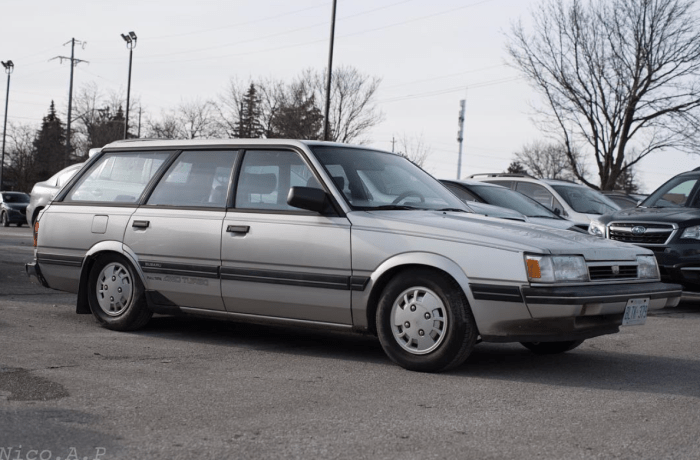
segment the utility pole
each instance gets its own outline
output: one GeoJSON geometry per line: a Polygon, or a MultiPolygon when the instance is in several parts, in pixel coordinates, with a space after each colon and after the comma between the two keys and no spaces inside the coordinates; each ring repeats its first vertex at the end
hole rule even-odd
{"type": "Polygon", "coordinates": [[[326,95],[324,115],[323,141],[329,141],[329,115],[331,91],[332,67],[334,43],[334,36],[336,12],[336,6],[337,0],[333,0],[330,40],[326,86],[326,95]]]}
{"type": "Polygon", "coordinates": [[[82,42],[73,38],[70,41],[65,43],[64,46],[70,43],[71,45],[71,57],[59,56],[53,58],[50,60],[59,59],[61,64],[65,60],[69,60],[71,64],[69,91],[68,103],[66,137],[66,144],[67,148],[65,161],[61,168],[65,167],[67,162],[70,158],[72,150],[71,143],[71,127],[72,105],[73,78],[74,74],[74,68],[80,63],[88,63],[88,61],[81,60],[74,57],[74,49],[77,42],[84,49],[86,42],[82,42]]]}
{"type": "Polygon", "coordinates": [[[457,168],[457,180],[459,180],[461,176],[462,149],[463,147],[463,132],[465,116],[465,106],[466,100],[462,99],[460,102],[460,106],[459,121],[458,125],[459,125],[458,137],[457,139],[459,143],[458,163],[457,168]]]}
{"type": "Polygon", "coordinates": [[[394,151],[395,145],[395,138],[396,137],[392,136],[392,153],[394,153],[395,149],[394,151]]]}
{"type": "Polygon", "coordinates": [[[6,102],[5,107],[4,122],[2,144],[2,156],[0,162],[0,191],[4,190],[4,169],[5,147],[6,135],[7,123],[7,119],[9,100],[10,76],[14,69],[14,63],[10,60],[6,61],[1,61],[3,67],[4,67],[7,74],[7,83],[6,102]]]}

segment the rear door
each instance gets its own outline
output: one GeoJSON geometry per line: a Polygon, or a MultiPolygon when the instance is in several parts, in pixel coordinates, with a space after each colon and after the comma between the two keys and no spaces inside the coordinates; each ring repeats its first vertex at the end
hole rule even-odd
{"type": "Polygon", "coordinates": [[[311,168],[300,152],[289,150],[247,150],[243,157],[237,184],[234,207],[228,210],[223,223],[221,277],[224,302],[227,311],[246,315],[267,316],[341,324],[351,324],[350,298],[351,289],[350,222],[343,216],[318,214],[289,206],[286,201],[290,186],[322,187],[311,168]]]}
{"type": "Polygon", "coordinates": [[[174,305],[223,311],[219,273],[221,247],[222,225],[226,212],[227,195],[234,164],[238,155],[237,150],[204,150],[200,151],[183,151],[170,166],[143,206],[136,210],[129,220],[124,237],[124,244],[137,254],[141,267],[146,277],[146,287],[152,303],[164,305],[174,305]]]}

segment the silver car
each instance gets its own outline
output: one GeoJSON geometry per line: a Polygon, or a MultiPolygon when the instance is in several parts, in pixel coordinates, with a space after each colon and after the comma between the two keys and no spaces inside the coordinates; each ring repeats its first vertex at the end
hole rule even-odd
{"type": "Polygon", "coordinates": [[[55,196],[61,188],[67,184],[70,180],[83,165],[85,163],[77,163],[69,166],[61,170],[45,181],[37,182],[33,187],[30,194],[30,201],[26,211],[26,222],[33,227],[38,215],[55,196]]]}
{"type": "Polygon", "coordinates": [[[91,313],[102,326],[115,330],[135,330],[145,325],[154,313],[199,315],[244,322],[285,324],[376,334],[386,354],[403,368],[420,371],[440,371],[461,365],[478,342],[519,342],[536,353],[558,353],[571,350],[589,338],[617,332],[621,326],[643,324],[648,310],[677,305],[681,286],[661,283],[655,259],[650,250],[572,232],[468,213],[463,203],[430,175],[396,154],[359,147],[321,142],[242,140],[146,141],[114,142],[95,155],[39,217],[35,260],[26,267],[28,273],[47,287],[77,293],[77,313],[91,313]]]}

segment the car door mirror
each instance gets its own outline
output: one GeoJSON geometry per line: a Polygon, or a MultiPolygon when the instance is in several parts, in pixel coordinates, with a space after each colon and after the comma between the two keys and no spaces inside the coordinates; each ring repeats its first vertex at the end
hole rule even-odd
{"type": "Polygon", "coordinates": [[[324,190],[317,188],[297,186],[294,186],[290,188],[287,199],[287,203],[291,206],[315,212],[322,213],[327,210],[329,202],[327,194],[324,190]]]}

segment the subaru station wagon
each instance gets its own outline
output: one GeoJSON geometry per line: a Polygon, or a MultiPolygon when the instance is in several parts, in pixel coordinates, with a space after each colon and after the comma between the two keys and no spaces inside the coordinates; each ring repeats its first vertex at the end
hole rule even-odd
{"type": "Polygon", "coordinates": [[[314,141],[236,139],[175,141],[134,140],[114,142],[92,157],[38,216],[34,260],[25,267],[30,276],[47,287],[77,294],[77,313],[92,314],[100,325],[119,332],[140,329],[155,313],[195,315],[245,322],[302,326],[375,334],[389,358],[405,368],[418,371],[440,371],[461,365],[478,342],[519,342],[535,353],[561,353],[577,347],[586,339],[619,331],[619,327],[645,323],[647,311],[678,304],[681,286],[660,282],[657,263],[651,250],[564,230],[476,215],[437,180],[401,156],[364,147],[314,141]]]}

